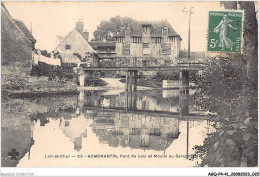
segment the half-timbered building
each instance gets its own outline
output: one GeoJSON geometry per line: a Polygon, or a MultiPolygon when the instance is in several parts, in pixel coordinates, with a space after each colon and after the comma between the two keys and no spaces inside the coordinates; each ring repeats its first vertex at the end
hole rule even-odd
{"type": "Polygon", "coordinates": [[[135,21],[128,25],[128,27],[124,29],[118,34],[115,36],[116,40],[116,52],[118,57],[128,57],[126,56],[135,57],[145,57],[162,58],[166,57],[171,58],[178,58],[179,56],[180,47],[182,38],[181,38],[167,21],[154,21],[150,22],[144,21],[135,21]]]}

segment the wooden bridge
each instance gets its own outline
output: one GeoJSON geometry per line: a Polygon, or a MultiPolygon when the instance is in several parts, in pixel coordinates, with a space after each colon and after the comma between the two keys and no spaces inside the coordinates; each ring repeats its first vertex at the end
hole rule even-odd
{"type": "Polygon", "coordinates": [[[116,57],[118,58],[110,59],[102,59],[96,62],[92,63],[84,63],[80,64],[80,67],[87,71],[127,71],[131,70],[144,71],[163,71],[184,70],[203,70],[207,65],[206,59],[200,58],[192,60],[188,60],[185,58],[181,58],[173,59],[169,57],[160,58],[142,57],[116,57]]]}
{"type": "Polygon", "coordinates": [[[126,71],[126,90],[129,91],[136,90],[137,86],[138,72],[141,71],[169,71],[176,72],[176,71],[180,72],[180,76],[181,86],[185,93],[189,93],[189,71],[193,70],[200,71],[207,67],[207,60],[202,58],[198,59],[194,59],[190,60],[183,58],[178,58],[178,59],[167,57],[160,58],[144,57],[119,57],[112,59],[103,59],[97,60],[91,63],[81,63],[78,68],[81,71],[79,79],[80,86],[84,87],[86,79],[91,79],[95,78],[96,71],[126,71]]]}

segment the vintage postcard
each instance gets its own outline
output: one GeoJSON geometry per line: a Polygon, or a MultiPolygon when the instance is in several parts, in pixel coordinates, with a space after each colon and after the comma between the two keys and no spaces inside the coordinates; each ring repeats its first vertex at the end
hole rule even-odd
{"type": "MultiPolygon", "coordinates": [[[[127,2],[119,1],[54,1],[1,1],[1,146],[1,167],[258,167],[258,1],[169,1],[165,2],[155,1],[148,2],[142,1],[127,2]]],[[[260,174],[256,171],[244,172],[247,176],[260,174]]],[[[239,175],[226,172],[221,175],[239,175]]]]}

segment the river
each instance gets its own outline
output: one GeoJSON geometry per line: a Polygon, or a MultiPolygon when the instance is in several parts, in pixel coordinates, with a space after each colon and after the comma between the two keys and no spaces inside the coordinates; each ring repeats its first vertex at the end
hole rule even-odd
{"type": "Polygon", "coordinates": [[[196,155],[194,147],[203,145],[204,139],[208,137],[208,133],[216,131],[208,120],[207,112],[199,109],[194,103],[193,97],[194,91],[190,90],[190,95],[185,97],[188,103],[189,114],[184,116],[180,114],[183,97],[178,90],[164,90],[160,89],[142,90],[131,92],[127,92],[120,90],[81,90],[78,95],[64,95],[44,97],[25,98],[21,99],[10,98],[2,100],[2,166],[33,167],[191,167],[198,166],[201,162],[201,156],[196,155]],[[14,153],[9,156],[12,149],[20,154],[14,153]]]}

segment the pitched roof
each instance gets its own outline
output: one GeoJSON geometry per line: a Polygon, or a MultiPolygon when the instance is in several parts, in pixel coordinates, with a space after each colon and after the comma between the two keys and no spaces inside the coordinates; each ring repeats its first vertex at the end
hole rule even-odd
{"type": "Polygon", "coordinates": [[[4,10],[7,15],[11,18],[12,18],[9,12],[5,6],[3,2],[1,2],[1,6],[4,10]]]}
{"type": "Polygon", "coordinates": [[[83,37],[76,29],[73,29],[68,35],[64,37],[60,43],[59,43],[55,49],[61,53],[60,49],[61,50],[64,49],[64,45],[68,44],[69,45],[73,45],[72,50],[70,51],[73,55],[73,53],[77,53],[83,57],[85,56],[87,52],[92,53],[96,53],[95,49],[94,51],[93,49],[83,37]]]}
{"type": "MultiPolygon", "coordinates": [[[[147,26],[148,25],[152,27],[151,30],[151,37],[162,37],[162,28],[167,27],[168,29],[168,36],[180,36],[180,35],[176,33],[176,32],[172,27],[167,21],[153,21],[149,22],[145,21],[135,21],[128,25],[131,30],[130,36],[133,37],[142,37],[142,27],[143,25],[147,26]]],[[[125,28],[118,34],[114,37],[124,37],[125,35],[125,28]]]]}
{"type": "Polygon", "coordinates": [[[99,47],[116,47],[116,43],[114,42],[109,42],[95,41],[90,41],[92,42],[88,42],[93,49],[97,49],[99,47]]]}
{"type": "Polygon", "coordinates": [[[35,43],[36,41],[32,34],[27,28],[23,22],[19,20],[15,20],[16,25],[20,28],[25,35],[31,42],[35,43]]]}
{"type": "Polygon", "coordinates": [[[4,12],[6,14],[10,21],[12,21],[15,25],[18,30],[31,42],[36,43],[36,41],[34,37],[33,37],[31,33],[27,28],[23,22],[19,20],[14,20],[5,6],[3,2],[1,2],[1,7],[3,11],[1,12],[4,12]]]}

